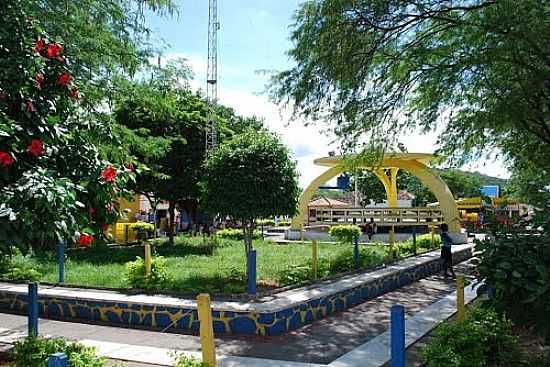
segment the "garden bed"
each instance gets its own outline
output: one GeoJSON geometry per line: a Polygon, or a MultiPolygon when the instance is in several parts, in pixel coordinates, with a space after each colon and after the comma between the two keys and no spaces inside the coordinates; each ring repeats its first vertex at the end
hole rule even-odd
{"type": "MultiPolygon", "coordinates": [[[[164,286],[151,289],[152,292],[192,296],[201,292],[216,294],[220,298],[232,298],[236,295],[244,293],[246,287],[244,246],[240,241],[219,240],[212,244],[199,237],[177,236],[174,247],[162,242],[153,246],[153,252],[166,259],[166,271],[169,279],[164,286]]],[[[114,289],[129,293],[143,292],[143,290],[134,290],[127,278],[126,264],[144,253],[143,246],[107,246],[71,250],[67,250],[65,285],[86,288],[114,289]]],[[[263,295],[308,283],[313,276],[311,269],[311,245],[306,243],[278,246],[269,241],[256,240],[254,245],[257,252],[258,276],[258,291],[263,295]]],[[[319,279],[329,279],[354,271],[353,250],[352,245],[320,243],[318,247],[319,269],[319,279]]],[[[58,267],[56,255],[50,251],[27,256],[16,255],[13,262],[18,271],[14,274],[16,279],[25,280],[29,269],[35,269],[39,274],[34,277],[41,282],[53,284],[58,281],[58,267]]],[[[360,246],[362,270],[379,268],[390,262],[388,254],[388,246],[380,245],[360,246]]],[[[409,255],[410,244],[397,244],[399,259],[409,255]]],[[[426,252],[428,248],[418,246],[419,253],[426,252]]]]}

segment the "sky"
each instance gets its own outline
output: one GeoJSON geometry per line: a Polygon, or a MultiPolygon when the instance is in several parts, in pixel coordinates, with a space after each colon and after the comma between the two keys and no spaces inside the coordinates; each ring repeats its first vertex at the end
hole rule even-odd
{"type": "MultiPolygon", "coordinates": [[[[313,165],[313,159],[328,155],[329,151],[336,150],[333,137],[323,134],[321,125],[305,126],[299,119],[291,121],[289,112],[270,102],[264,92],[268,77],[263,71],[282,71],[291,67],[293,63],[285,53],[292,45],[290,38],[293,13],[299,8],[300,0],[218,0],[218,16],[220,24],[218,35],[218,93],[219,103],[233,107],[240,115],[255,115],[264,119],[270,130],[279,134],[297,161],[300,174],[300,185],[304,187],[327,168],[313,165]]],[[[208,19],[208,0],[177,0],[179,7],[179,15],[169,18],[148,14],[147,22],[159,44],[165,44],[162,60],[179,57],[186,58],[195,75],[190,87],[205,89],[206,83],[208,19]]],[[[434,151],[436,135],[412,134],[401,140],[410,152],[430,153],[434,151]]],[[[499,161],[489,160],[461,168],[503,178],[509,177],[509,173],[499,161]]]]}

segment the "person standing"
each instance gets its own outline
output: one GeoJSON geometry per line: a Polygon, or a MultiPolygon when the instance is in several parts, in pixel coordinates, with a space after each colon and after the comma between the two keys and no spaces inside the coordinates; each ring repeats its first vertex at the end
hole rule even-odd
{"type": "Polygon", "coordinates": [[[377,231],[377,226],[373,218],[370,218],[370,222],[367,224],[366,229],[369,241],[370,240],[371,240],[373,236],[377,231]]]}
{"type": "Polygon", "coordinates": [[[440,225],[441,233],[440,235],[442,244],[441,253],[441,257],[443,260],[443,273],[446,278],[450,276],[454,279],[456,278],[453,267],[452,254],[451,245],[452,247],[453,242],[451,238],[448,233],[448,224],[444,223],[440,225]],[[448,270],[450,270],[451,274],[448,273],[448,270]]]}

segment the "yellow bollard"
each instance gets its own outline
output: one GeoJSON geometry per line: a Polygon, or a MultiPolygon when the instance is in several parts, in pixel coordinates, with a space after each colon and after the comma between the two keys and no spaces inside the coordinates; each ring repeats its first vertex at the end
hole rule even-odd
{"type": "Polygon", "coordinates": [[[460,275],[462,276],[458,276],[456,281],[457,283],[457,296],[456,300],[457,304],[457,319],[459,322],[463,322],[465,318],[465,311],[464,290],[465,280],[464,276],[460,275]]]}
{"type": "Polygon", "coordinates": [[[200,327],[200,337],[203,363],[207,364],[210,367],[216,367],[216,361],[214,337],[212,317],[210,298],[209,294],[202,293],[197,296],[197,304],[200,327]]]}
{"type": "Polygon", "coordinates": [[[390,252],[392,257],[396,257],[394,252],[395,238],[395,230],[394,226],[392,226],[389,232],[389,236],[390,252]]]}
{"type": "Polygon", "coordinates": [[[317,242],[316,240],[312,240],[312,267],[313,279],[316,280],[318,275],[317,252],[317,242]]]}
{"type": "Polygon", "coordinates": [[[151,273],[152,262],[151,255],[151,248],[150,244],[145,244],[144,249],[145,253],[144,256],[145,270],[146,276],[149,276],[151,273]]]}

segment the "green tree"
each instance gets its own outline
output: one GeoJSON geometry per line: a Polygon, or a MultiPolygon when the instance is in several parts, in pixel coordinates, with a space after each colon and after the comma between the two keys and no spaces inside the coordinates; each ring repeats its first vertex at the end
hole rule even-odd
{"type": "MultiPolygon", "coordinates": [[[[208,107],[205,99],[199,94],[191,92],[187,83],[191,73],[183,60],[173,60],[165,66],[148,69],[148,77],[132,82],[121,80],[119,84],[121,92],[116,101],[115,119],[121,125],[120,132],[131,153],[136,155],[143,165],[136,182],[135,190],[149,198],[153,206],[160,199],[167,200],[169,204],[170,222],[170,241],[173,241],[175,209],[186,210],[192,225],[194,223],[199,203],[200,192],[199,187],[205,155],[205,128],[208,115],[208,107]]],[[[263,122],[257,118],[237,116],[233,109],[217,104],[215,112],[220,142],[236,134],[250,128],[263,131],[263,122]]]]}
{"type": "MultiPolygon", "coordinates": [[[[125,86],[116,103],[115,119],[124,127],[121,131],[130,150],[146,168],[141,171],[136,182],[136,191],[146,195],[154,204],[159,198],[169,201],[170,227],[170,241],[173,241],[175,209],[178,204],[188,211],[190,218],[192,218],[199,192],[198,182],[205,151],[204,127],[206,122],[207,106],[203,98],[180,85],[176,76],[160,68],[153,78],[132,83],[125,86]]],[[[180,76],[186,79],[186,74],[180,76]]]]}
{"type": "Polygon", "coordinates": [[[117,198],[125,192],[125,187],[132,176],[128,170],[124,169],[123,162],[110,162],[104,159],[94,142],[101,139],[116,144],[103,121],[91,121],[78,118],[78,84],[73,81],[71,66],[58,43],[42,29],[39,22],[30,17],[25,3],[15,0],[7,0],[2,3],[0,40],[0,252],[7,252],[13,245],[25,251],[32,246],[50,246],[62,239],[77,238],[80,231],[102,236],[102,226],[117,219],[117,198]]]}
{"type": "Polygon", "coordinates": [[[146,14],[152,12],[163,15],[173,15],[178,11],[173,0],[48,0],[22,0],[28,8],[28,15],[41,21],[41,26],[45,32],[56,36],[58,42],[63,41],[64,53],[70,58],[73,77],[78,81],[81,88],[82,102],[90,111],[96,109],[98,101],[110,103],[115,94],[113,81],[114,77],[123,73],[132,76],[138,72],[143,64],[147,64],[149,58],[160,51],[163,44],[151,37],[151,30],[145,25],[146,14]]]}
{"type": "Polygon", "coordinates": [[[433,0],[408,1],[352,0],[315,0],[302,3],[296,14],[292,35],[293,47],[288,53],[297,65],[274,78],[273,96],[280,102],[290,102],[296,113],[312,119],[334,121],[333,130],[339,137],[353,145],[361,141],[383,137],[388,141],[396,140],[399,134],[412,128],[433,131],[445,120],[446,126],[439,138],[441,152],[460,161],[485,153],[492,148],[499,148],[513,159],[527,159],[534,164],[550,166],[549,84],[550,66],[550,28],[548,24],[548,2],[537,0],[516,1],[512,0],[449,1],[433,0]],[[521,152],[537,152],[522,156],[521,152]]]}
{"type": "Polygon", "coordinates": [[[213,215],[230,216],[242,222],[245,239],[245,247],[247,254],[252,248],[252,236],[255,225],[256,218],[267,218],[278,215],[292,215],[296,214],[296,208],[300,191],[297,180],[296,164],[291,158],[289,151],[276,136],[267,132],[258,132],[253,130],[237,135],[220,145],[207,159],[202,184],[202,206],[213,215]]]}

